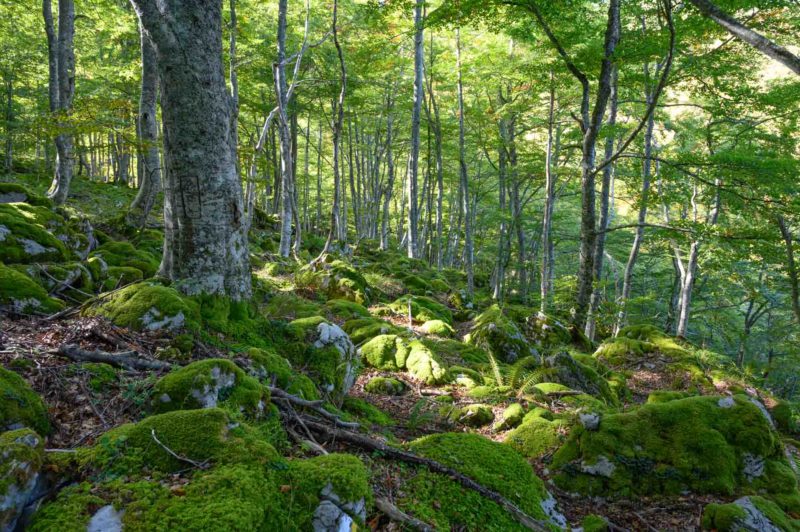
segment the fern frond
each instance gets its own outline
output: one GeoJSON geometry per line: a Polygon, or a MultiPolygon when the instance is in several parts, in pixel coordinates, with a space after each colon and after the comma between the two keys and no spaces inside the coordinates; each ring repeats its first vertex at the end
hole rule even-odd
{"type": "Polygon", "coordinates": [[[504,378],[500,367],[495,357],[489,352],[488,354],[489,358],[490,365],[492,370],[495,381],[496,386],[504,386],[504,378]]]}
{"type": "Polygon", "coordinates": [[[523,376],[528,369],[538,366],[539,362],[535,356],[527,356],[520,359],[513,364],[509,377],[509,386],[516,388],[520,383],[523,376]]]}
{"type": "Polygon", "coordinates": [[[557,368],[538,368],[538,369],[528,374],[526,374],[521,384],[517,389],[517,395],[518,397],[524,394],[531,387],[537,384],[550,380],[553,376],[557,374],[557,368]]]}

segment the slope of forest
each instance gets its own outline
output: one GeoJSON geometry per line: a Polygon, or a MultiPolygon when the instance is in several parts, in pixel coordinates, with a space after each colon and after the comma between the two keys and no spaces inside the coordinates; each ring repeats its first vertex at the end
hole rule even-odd
{"type": "Polygon", "coordinates": [[[0,78],[3,82],[0,170],[0,531],[130,531],[577,530],[614,532],[632,530],[800,531],[800,281],[796,253],[800,214],[800,11],[795,0],[451,0],[276,2],[253,0],[0,0],[0,78]]]}

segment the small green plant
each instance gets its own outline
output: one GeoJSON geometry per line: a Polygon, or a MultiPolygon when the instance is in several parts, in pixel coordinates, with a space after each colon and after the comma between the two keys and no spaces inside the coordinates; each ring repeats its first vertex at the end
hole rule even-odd
{"type": "Polygon", "coordinates": [[[425,408],[429,403],[428,399],[422,398],[414,404],[411,411],[406,425],[409,430],[416,430],[423,425],[432,421],[436,416],[431,412],[426,410],[425,408]]]}

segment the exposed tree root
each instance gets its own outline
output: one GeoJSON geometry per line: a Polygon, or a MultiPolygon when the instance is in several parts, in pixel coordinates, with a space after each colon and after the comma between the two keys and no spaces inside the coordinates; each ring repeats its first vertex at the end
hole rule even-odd
{"type": "Polygon", "coordinates": [[[93,351],[85,350],[74,344],[64,344],[55,353],[66,357],[76,362],[91,362],[106,363],[116,367],[131,370],[143,371],[154,370],[166,370],[171,369],[173,365],[167,362],[147,359],[143,357],[135,351],[125,351],[113,354],[97,350],[93,351]]]}

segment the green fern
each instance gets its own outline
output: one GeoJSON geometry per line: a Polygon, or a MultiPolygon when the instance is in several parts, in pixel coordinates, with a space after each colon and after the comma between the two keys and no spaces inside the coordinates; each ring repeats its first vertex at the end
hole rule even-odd
{"type": "Polygon", "coordinates": [[[527,356],[520,359],[513,364],[509,376],[509,386],[516,389],[522,381],[528,370],[539,365],[539,360],[533,356],[527,356]]]}
{"type": "Polygon", "coordinates": [[[518,387],[515,387],[517,394],[517,398],[525,394],[529,388],[537,384],[550,381],[558,372],[557,368],[545,368],[541,367],[525,375],[521,383],[518,387]]]}
{"type": "Polygon", "coordinates": [[[496,386],[503,386],[505,380],[502,373],[500,366],[496,359],[491,353],[487,353],[489,357],[489,360],[495,381],[496,386]]]}

